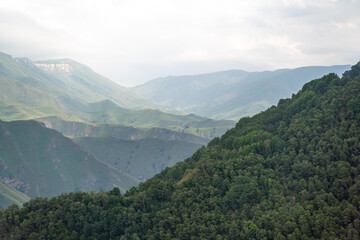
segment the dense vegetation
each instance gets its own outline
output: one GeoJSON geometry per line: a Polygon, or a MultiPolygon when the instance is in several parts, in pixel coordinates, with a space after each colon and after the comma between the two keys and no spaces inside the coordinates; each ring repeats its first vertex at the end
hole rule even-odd
{"type": "Polygon", "coordinates": [[[7,239],[359,239],[360,226],[360,62],[340,78],[334,74],[330,74],[306,84],[300,92],[288,99],[281,100],[277,107],[273,107],[251,118],[242,118],[236,126],[220,138],[216,138],[196,152],[192,157],[165,170],[153,178],[121,195],[119,189],[115,188],[111,191],[96,194],[80,192],[65,194],[49,199],[39,198],[25,203],[22,208],[12,206],[0,212],[0,238],[7,239]]]}

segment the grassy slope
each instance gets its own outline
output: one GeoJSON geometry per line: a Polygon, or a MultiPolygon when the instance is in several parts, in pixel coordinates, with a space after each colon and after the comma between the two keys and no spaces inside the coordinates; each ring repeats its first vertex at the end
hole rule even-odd
{"type": "Polygon", "coordinates": [[[30,200],[30,198],[24,194],[16,190],[7,184],[5,183],[0,182],[0,208],[5,208],[12,204],[15,204],[20,205],[25,202],[29,200],[30,200]]]}
{"type": "Polygon", "coordinates": [[[85,103],[75,98],[64,91],[60,82],[34,66],[30,60],[27,61],[23,60],[20,62],[10,56],[0,53],[0,82],[2,87],[0,90],[0,100],[1,104],[13,110],[7,113],[1,112],[0,115],[1,119],[8,120],[14,120],[29,119],[57,114],[63,116],[69,113],[76,115],[86,108],[85,103]]]}
{"type": "Polygon", "coordinates": [[[0,90],[0,119],[7,120],[15,120],[30,119],[48,116],[57,116],[67,120],[72,120],[101,123],[110,123],[138,127],[165,127],[169,128],[175,126],[178,131],[197,125],[193,132],[197,135],[207,137],[211,136],[209,128],[218,128],[217,132],[222,133],[227,129],[233,126],[235,122],[219,122],[213,121],[194,115],[176,115],[163,112],[156,110],[149,110],[130,111],[119,106],[123,106],[136,108],[149,106],[143,101],[135,97],[125,89],[96,73],[84,65],[68,59],[47,61],[41,63],[63,63],[70,64],[73,70],[70,72],[52,71],[54,72],[43,71],[35,66],[29,59],[14,59],[8,55],[0,53],[0,83],[2,87],[0,90]]]}
{"type": "Polygon", "coordinates": [[[108,164],[117,169],[127,173],[135,177],[144,178],[150,178],[165,168],[173,165],[178,162],[191,156],[201,145],[180,141],[169,141],[157,139],[125,140],[114,138],[101,138],[84,137],[72,139],[84,147],[84,149],[108,164]]]}
{"type": "Polygon", "coordinates": [[[227,120],[214,120],[192,114],[184,115],[177,115],[154,110],[147,109],[147,110],[132,111],[124,113],[123,111],[113,110],[97,112],[89,112],[85,121],[92,122],[103,122],[115,124],[120,124],[129,126],[150,128],[155,127],[162,127],[181,132],[189,133],[206,138],[211,138],[215,136],[219,136],[225,132],[225,131],[234,126],[235,122],[227,120]]]}
{"type": "Polygon", "coordinates": [[[126,126],[117,124],[92,124],[83,122],[65,121],[56,117],[49,117],[36,120],[43,122],[48,127],[56,130],[60,132],[66,136],[73,137],[113,137],[121,139],[138,140],[140,139],[153,138],[165,140],[182,140],[188,142],[202,144],[206,144],[209,140],[209,139],[196,136],[192,134],[176,132],[168,129],[162,128],[135,128],[130,126],[126,126]]]}
{"type": "Polygon", "coordinates": [[[0,162],[4,167],[0,169],[0,177],[4,180],[11,182],[10,185],[31,197],[42,196],[52,196],[62,193],[60,192],[81,190],[86,191],[97,191],[109,189],[115,186],[125,189],[137,184],[137,180],[112,168],[101,162],[91,155],[85,152],[77,145],[59,133],[53,130],[45,128],[42,124],[34,121],[22,121],[6,122],[0,121],[0,162]]]}
{"type": "Polygon", "coordinates": [[[136,96],[126,88],[122,87],[108,79],[93,71],[93,70],[86,66],[70,59],[61,59],[57,60],[51,60],[39,61],[35,63],[50,64],[57,64],[62,63],[71,65],[72,70],[69,72],[54,70],[56,71],[45,71],[50,75],[61,82],[62,82],[62,88],[70,94],[75,95],[82,100],[86,102],[94,102],[109,99],[113,101],[120,106],[128,108],[142,108],[149,107],[150,103],[136,96]]]}

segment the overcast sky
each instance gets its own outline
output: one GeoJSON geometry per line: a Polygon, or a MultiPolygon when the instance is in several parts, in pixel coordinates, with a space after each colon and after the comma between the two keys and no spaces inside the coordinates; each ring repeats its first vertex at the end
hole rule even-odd
{"type": "Polygon", "coordinates": [[[30,0],[0,0],[0,50],[15,57],[25,57],[35,60],[59,58],[71,58],[87,65],[97,72],[124,86],[133,86],[154,78],[172,75],[195,74],[232,69],[240,69],[250,71],[258,71],[314,65],[354,64],[360,60],[360,0],[200,0],[30,0]]]}

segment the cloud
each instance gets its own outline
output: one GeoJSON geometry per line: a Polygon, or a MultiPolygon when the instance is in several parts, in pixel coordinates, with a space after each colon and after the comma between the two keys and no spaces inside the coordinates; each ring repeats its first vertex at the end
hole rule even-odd
{"type": "Polygon", "coordinates": [[[309,65],[349,64],[359,60],[360,48],[358,41],[360,34],[360,1],[345,0],[341,1],[331,0],[248,0],[244,1],[228,0],[199,0],[195,1],[185,0],[155,0],[151,1],[139,0],[96,0],[92,1],[76,0],[49,1],[45,0],[9,0],[0,2],[0,50],[10,54],[38,59],[69,57],[88,65],[98,72],[124,85],[132,85],[165,75],[193,74],[229,69],[262,70],[309,65]]]}
{"type": "Polygon", "coordinates": [[[15,10],[8,10],[0,9],[0,30],[1,34],[0,41],[0,46],[3,51],[8,51],[12,54],[19,56],[29,55],[36,58],[40,57],[59,56],[69,54],[75,49],[74,41],[68,34],[61,29],[51,28],[36,21],[30,16],[15,10]]]}

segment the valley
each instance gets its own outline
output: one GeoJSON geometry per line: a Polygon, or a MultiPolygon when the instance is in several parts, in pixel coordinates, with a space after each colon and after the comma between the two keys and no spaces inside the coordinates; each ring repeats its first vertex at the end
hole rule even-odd
{"type": "Polygon", "coordinates": [[[12,203],[18,204],[28,197],[49,197],[71,191],[98,191],[108,190],[115,186],[123,192],[183,160],[190,157],[195,151],[215,137],[219,137],[235,125],[235,121],[225,119],[238,119],[240,112],[233,107],[241,107],[255,111],[243,113],[249,115],[264,109],[279,96],[284,95],[296,88],[313,76],[317,76],[328,71],[341,71],[349,66],[315,67],[269,72],[252,73],[241,71],[227,71],[196,76],[172,77],[154,80],[132,89],[121,87],[82,64],[69,59],[38,61],[34,62],[25,58],[16,58],[0,53],[0,116],[3,131],[2,140],[4,146],[0,158],[2,163],[1,182],[13,188],[10,193],[26,194],[16,202],[11,196],[2,201],[2,206],[12,203]],[[261,108],[250,107],[242,102],[245,98],[249,105],[258,102],[267,102],[261,108]],[[192,111],[218,118],[226,118],[223,120],[215,120],[193,114],[192,111]],[[173,112],[157,110],[156,107],[175,110],[173,112]],[[190,113],[178,115],[179,110],[190,113]],[[202,102],[208,105],[195,106],[202,102]],[[36,120],[42,124],[31,121],[22,120],[36,120]],[[165,95],[158,91],[162,88],[165,95]],[[194,106],[187,109],[183,106],[194,106]],[[259,89],[259,85],[267,86],[259,89]],[[16,132],[13,126],[18,126],[16,132]]]}
{"type": "MultiPolygon", "coordinates": [[[[62,194],[52,198],[37,198],[24,203],[22,209],[14,205],[0,212],[0,237],[6,239],[16,236],[20,239],[48,239],[52,236],[63,239],[252,239],[349,239],[356,239],[359,231],[360,147],[360,61],[340,77],[332,73],[306,83],[297,93],[288,98],[280,100],[278,104],[252,117],[243,117],[235,126],[220,137],[215,137],[204,147],[199,148],[191,157],[177,163],[125,192],[115,186],[111,191],[95,193],[78,191],[62,194]]],[[[73,140],[114,166],[124,164],[121,159],[133,157],[143,153],[151,139],[140,140],[135,147],[132,141],[107,137],[103,138],[81,137],[73,140]],[[132,151],[120,149],[127,145],[131,145],[132,151]],[[120,159],[113,159],[121,154],[120,159]]],[[[8,138],[15,136],[24,137],[28,134],[13,125],[34,125],[31,129],[32,133],[48,131],[63,139],[62,135],[35,121],[21,121],[8,123],[2,122],[0,136],[8,138]]],[[[46,144],[50,153],[56,153],[60,142],[41,138],[46,144]]],[[[28,151],[34,151],[34,146],[22,151],[14,151],[26,156],[28,151]]],[[[129,173],[134,173],[140,166],[128,166],[129,173]]],[[[149,169],[151,163],[141,163],[141,168],[149,169]]],[[[11,141],[11,145],[18,146],[21,142],[11,141]]],[[[166,151],[151,149],[161,155],[166,151]]],[[[39,145],[35,136],[34,145],[39,145]]],[[[73,143],[68,138],[65,142],[73,143]]],[[[1,141],[2,146],[8,142],[1,141]]]]}
{"type": "MultiPolygon", "coordinates": [[[[235,121],[223,120],[214,120],[192,114],[180,115],[155,109],[152,103],[137,96],[127,89],[118,85],[93,71],[84,65],[69,59],[52,60],[35,62],[25,58],[15,58],[0,52],[0,116],[3,131],[2,140],[3,146],[0,158],[2,165],[0,182],[4,183],[8,182],[15,191],[6,190],[10,192],[18,191],[32,198],[39,197],[51,197],[68,191],[104,191],[116,186],[123,192],[158,173],[162,170],[192,155],[196,150],[214,137],[219,136],[235,125],[235,121]],[[37,126],[33,120],[43,123],[37,126]],[[45,127],[58,131],[46,131],[45,127]],[[12,126],[17,126],[18,130],[13,129],[12,126]],[[48,145],[47,141],[56,143],[48,145]]],[[[17,201],[5,194],[0,204],[3,208],[11,203],[21,204],[23,197],[17,201]]]]}
{"type": "Polygon", "coordinates": [[[191,1],[142,0],[78,1],[11,0],[0,2],[0,240],[344,240],[360,240],[360,0],[282,1],[261,0],[191,1]]]}
{"type": "Polygon", "coordinates": [[[86,152],[78,145],[58,132],[54,130],[46,128],[43,124],[32,120],[25,121],[16,121],[8,122],[0,121],[0,174],[1,182],[5,182],[17,190],[32,198],[41,196],[46,197],[51,197],[65,192],[82,190],[83,191],[99,191],[112,189],[114,186],[119,187],[123,191],[139,183],[139,180],[113,168],[86,152]]]}

